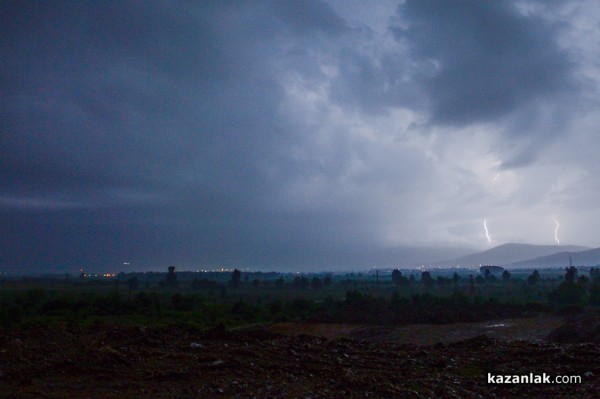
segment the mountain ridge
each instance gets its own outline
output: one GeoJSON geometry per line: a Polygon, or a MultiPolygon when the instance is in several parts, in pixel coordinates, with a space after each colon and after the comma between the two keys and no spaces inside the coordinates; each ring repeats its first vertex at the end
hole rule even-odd
{"type": "Polygon", "coordinates": [[[588,247],[573,245],[567,245],[563,246],[551,245],[522,244],[516,243],[507,243],[489,249],[484,251],[438,263],[435,265],[450,265],[473,266],[486,265],[511,266],[520,262],[526,262],[538,258],[554,255],[561,252],[577,253],[591,249],[588,247]]]}
{"type": "Polygon", "coordinates": [[[600,248],[593,248],[588,250],[574,252],[572,251],[564,251],[554,254],[512,263],[513,264],[507,265],[512,268],[529,267],[535,267],[546,268],[568,266],[572,263],[575,266],[595,266],[600,265],[600,248]]]}

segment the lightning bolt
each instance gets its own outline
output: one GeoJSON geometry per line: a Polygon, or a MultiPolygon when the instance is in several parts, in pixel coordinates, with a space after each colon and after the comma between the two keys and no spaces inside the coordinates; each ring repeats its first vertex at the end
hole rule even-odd
{"type": "Polygon", "coordinates": [[[487,221],[488,220],[484,219],[484,225],[485,235],[488,241],[488,243],[491,243],[491,238],[490,238],[488,229],[487,225],[487,221]]]}
{"type": "Polygon", "coordinates": [[[554,221],[556,225],[555,227],[554,236],[555,240],[558,246],[559,244],[560,246],[560,241],[558,237],[558,232],[560,225],[557,219],[555,218],[553,218],[554,221]]]}

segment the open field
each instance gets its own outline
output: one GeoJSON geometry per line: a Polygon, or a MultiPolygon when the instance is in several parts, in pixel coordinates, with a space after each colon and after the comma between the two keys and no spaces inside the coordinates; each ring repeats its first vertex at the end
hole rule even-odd
{"type": "Polygon", "coordinates": [[[194,281],[165,285],[164,274],[149,282],[132,283],[131,278],[84,281],[9,280],[0,284],[0,398],[206,398],[219,397],[240,398],[437,397],[460,398],[559,397],[590,398],[599,387],[600,322],[595,309],[598,300],[597,281],[562,282],[556,277],[532,281],[517,278],[504,282],[445,277],[429,284],[423,279],[396,284],[391,281],[342,276],[321,285],[321,277],[284,279],[231,281],[229,275],[220,275],[221,280],[194,281]],[[547,373],[553,377],[560,375],[576,376],[582,381],[564,385],[500,385],[487,383],[487,373],[512,374],[547,373]],[[588,319],[571,318],[586,309],[588,319]],[[554,341],[545,339],[552,334],[558,338],[554,341]],[[575,336],[578,343],[567,343],[575,336]]]}

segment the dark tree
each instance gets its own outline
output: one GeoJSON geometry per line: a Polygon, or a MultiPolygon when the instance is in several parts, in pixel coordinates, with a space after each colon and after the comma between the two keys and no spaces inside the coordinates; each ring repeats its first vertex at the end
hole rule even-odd
{"type": "Polygon", "coordinates": [[[239,286],[241,279],[241,273],[238,269],[234,269],[231,276],[231,285],[235,288],[237,288],[239,286]]]}
{"type": "Polygon", "coordinates": [[[570,266],[566,268],[565,269],[565,281],[568,282],[575,282],[576,280],[577,275],[578,271],[576,267],[574,266],[570,266]]]}
{"type": "Polygon", "coordinates": [[[303,276],[302,276],[300,280],[300,285],[302,289],[307,289],[309,287],[310,283],[309,279],[307,277],[303,276]]]}
{"type": "Polygon", "coordinates": [[[284,285],[284,279],[281,277],[279,277],[279,278],[275,280],[275,287],[283,287],[284,285]]]}
{"type": "Polygon", "coordinates": [[[421,282],[425,287],[429,287],[428,288],[433,286],[435,281],[434,280],[429,272],[425,271],[423,271],[421,275],[421,282]]]}
{"type": "Polygon", "coordinates": [[[402,274],[398,269],[394,269],[391,276],[392,280],[392,282],[396,285],[400,285],[402,276],[402,274]]]}
{"type": "Polygon", "coordinates": [[[593,268],[593,266],[590,270],[590,277],[593,283],[596,284],[600,283],[600,267],[598,268],[593,268]]]}
{"type": "Polygon", "coordinates": [[[165,282],[167,287],[175,287],[177,284],[177,276],[175,272],[175,266],[168,266],[168,271],[165,282]]]}
{"type": "Polygon", "coordinates": [[[292,285],[296,288],[298,288],[305,289],[309,287],[310,283],[309,279],[307,277],[303,276],[296,276],[293,281],[292,285]]]}
{"type": "Polygon", "coordinates": [[[481,285],[485,283],[485,278],[483,276],[479,275],[475,278],[475,283],[478,283],[476,284],[481,285]]]}
{"type": "Polygon", "coordinates": [[[443,277],[444,276],[439,276],[435,279],[436,285],[440,286],[444,286],[448,285],[453,281],[449,278],[443,277]]]}
{"type": "Polygon", "coordinates": [[[528,284],[533,285],[537,284],[540,281],[541,277],[538,271],[537,270],[533,270],[535,271],[529,276],[528,275],[527,282],[528,284]]]}
{"type": "Polygon", "coordinates": [[[510,282],[511,278],[511,275],[509,271],[505,270],[502,274],[502,280],[505,284],[506,283],[510,282]]]}
{"type": "Polygon", "coordinates": [[[580,275],[577,280],[577,283],[581,285],[585,285],[589,282],[589,278],[583,275],[580,275]]]}
{"type": "Polygon", "coordinates": [[[258,279],[254,279],[252,282],[252,286],[255,287],[259,287],[260,285],[260,280],[258,279]]]}
{"type": "Polygon", "coordinates": [[[491,276],[492,276],[492,274],[490,270],[489,269],[485,269],[484,273],[484,277],[486,281],[489,281],[491,276]]]}
{"type": "Polygon", "coordinates": [[[330,286],[332,283],[332,277],[329,275],[328,275],[324,278],[323,285],[326,286],[330,286]]]}
{"type": "Polygon", "coordinates": [[[452,279],[452,281],[454,288],[458,288],[459,280],[460,278],[457,272],[454,272],[452,279]]]}
{"type": "Polygon", "coordinates": [[[311,287],[314,289],[320,289],[322,285],[322,282],[320,278],[315,276],[314,278],[313,276],[311,283],[311,287]]]}

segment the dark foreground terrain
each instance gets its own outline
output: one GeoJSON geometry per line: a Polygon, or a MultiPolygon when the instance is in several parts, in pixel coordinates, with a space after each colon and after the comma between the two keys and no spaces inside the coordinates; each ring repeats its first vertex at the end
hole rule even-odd
{"type": "Polygon", "coordinates": [[[90,327],[26,327],[0,332],[0,398],[232,398],[337,398],[344,397],[367,398],[485,398],[532,397],[591,398],[600,391],[600,344],[506,342],[482,336],[446,345],[419,346],[350,338],[327,339],[306,335],[281,335],[263,328],[243,329],[235,331],[213,330],[203,332],[185,327],[153,328],[98,325],[90,327]],[[496,385],[487,383],[487,372],[498,374],[518,374],[581,375],[581,384],[547,385],[496,385]]]}

